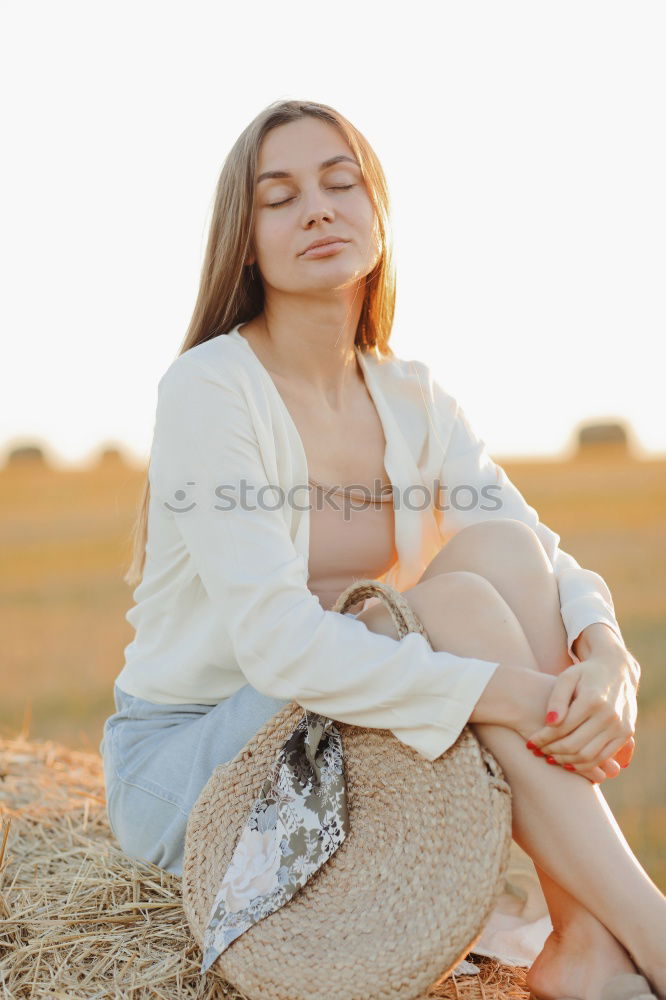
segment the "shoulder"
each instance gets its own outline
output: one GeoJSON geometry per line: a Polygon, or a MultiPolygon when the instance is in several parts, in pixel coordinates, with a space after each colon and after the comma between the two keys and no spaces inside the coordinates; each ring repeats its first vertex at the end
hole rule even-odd
{"type": "Polygon", "coordinates": [[[241,390],[254,375],[252,367],[248,365],[243,346],[237,339],[227,334],[220,334],[188,349],[176,357],[162,374],[158,383],[158,391],[161,395],[168,394],[177,394],[181,391],[195,390],[198,385],[213,383],[221,388],[241,390]]]}
{"type": "Polygon", "coordinates": [[[459,408],[458,400],[443,385],[435,376],[430,365],[423,360],[412,358],[401,358],[396,355],[381,357],[369,350],[364,356],[381,382],[384,390],[388,396],[407,396],[426,408],[429,414],[439,420],[443,418],[453,419],[459,408]]]}

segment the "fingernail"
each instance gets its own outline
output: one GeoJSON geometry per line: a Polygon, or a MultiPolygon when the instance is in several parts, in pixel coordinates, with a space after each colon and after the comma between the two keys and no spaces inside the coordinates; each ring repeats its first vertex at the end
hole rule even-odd
{"type": "Polygon", "coordinates": [[[530,740],[529,739],[526,743],[526,747],[531,750],[532,750],[536,749],[536,745],[530,740]]]}
{"type": "Polygon", "coordinates": [[[556,722],[558,718],[558,712],[552,711],[547,714],[546,719],[546,724],[552,724],[556,722]]]}
{"type": "Polygon", "coordinates": [[[564,768],[570,771],[575,771],[575,769],[572,765],[567,763],[563,765],[564,768]]]}
{"type": "Polygon", "coordinates": [[[549,754],[546,758],[547,762],[552,765],[556,765],[557,761],[550,755],[549,754]]]}
{"type": "Polygon", "coordinates": [[[538,757],[544,757],[545,755],[540,749],[536,748],[537,749],[533,750],[533,754],[538,757]]]}
{"type": "Polygon", "coordinates": [[[623,768],[625,768],[629,766],[629,763],[624,764],[620,765],[623,768]]]}

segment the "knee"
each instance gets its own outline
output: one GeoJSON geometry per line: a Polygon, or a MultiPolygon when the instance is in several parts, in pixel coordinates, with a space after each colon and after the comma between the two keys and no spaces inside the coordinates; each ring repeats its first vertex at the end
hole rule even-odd
{"type": "Polygon", "coordinates": [[[532,565],[540,570],[550,565],[547,554],[535,530],[526,522],[512,518],[495,518],[467,525],[449,540],[442,553],[451,545],[465,547],[465,552],[471,556],[487,559],[491,556],[496,560],[501,562],[505,561],[515,566],[519,561],[524,570],[532,565]]]}
{"type": "Polygon", "coordinates": [[[448,615],[465,618],[478,624],[488,620],[495,624],[499,618],[504,618],[510,609],[503,597],[486,577],[472,571],[458,570],[435,575],[417,586],[424,589],[423,598],[431,615],[441,614],[446,611],[448,615]]]}
{"type": "Polygon", "coordinates": [[[505,538],[513,543],[518,542],[524,544],[541,544],[539,539],[534,529],[524,521],[515,518],[503,517],[498,517],[467,524],[453,538],[476,535],[480,537],[500,540],[505,538]]]}
{"type": "Polygon", "coordinates": [[[488,579],[472,571],[460,570],[435,575],[404,593],[421,619],[435,648],[448,650],[458,655],[497,659],[501,656],[524,658],[526,639],[520,623],[509,605],[488,579]]]}

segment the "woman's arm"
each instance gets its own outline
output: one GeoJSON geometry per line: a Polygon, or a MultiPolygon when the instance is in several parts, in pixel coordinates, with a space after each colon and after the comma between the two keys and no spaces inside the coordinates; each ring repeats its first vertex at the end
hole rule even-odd
{"type": "Polygon", "coordinates": [[[516,519],[528,524],[537,535],[552,565],[559,589],[561,613],[567,636],[569,654],[575,662],[578,658],[573,647],[585,628],[594,623],[605,623],[623,647],[625,643],[617,620],[610,591],[605,581],[598,573],[580,566],[574,557],[559,547],[560,536],[540,521],[536,510],[528,504],[501,466],[496,463],[488,453],[485,441],[474,432],[466,415],[455,398],[446,393],[433,378],[431,383],[439,426],[442,430],[443,459],[441,464],[440,483],[442,490],[442,502],[447,507],[441,512],[440,535],[444,543],[466,525],[496,517],[516,519]]]}
{"type": "Polygon", "coordinates": [[[502,467],[489,456],[484,440],[474,432],[460,404],[429,375],[443,451],[440,480],[447,508],[441,513],[440,534],[444,543],[465,525],[496,517],[517,519],[532,527],[550,560],[558,584],[561,614],[567,637],[568,651],[575,664],[560,675],[550,692],[542,721],[529,738],[532,743],[562,763],[578,764],[586,761],[585,754],[592,754],[596,765],[626,748],[626,758],[620,761],[624,767],[630,758],[636,717],[636,692],[640,677],[640,666],[626,647],[616,616],[610,590],[600,574],[580,566],[575,559],[559,547],[559,536],[539,520],[536,510],[529,506],[502,467]],[[550,711],[557,712],[557,723],[547,725],[550,711]]]}
{"type": "Polygon", "coordinates": [[[585,627],[574,642],[573,647],[579,660],[585,661],[594,656],[599,655],[618,658],[627,671],[637,689],[641,676],[641,670],[640,665],[633,655],[629,652],[623,642],[619,641],[617,633],[608,624],[604,623],[593,623],[585,627]]]}
{"type": "Polygon", "coordinates": [[[432,650],[425,637],[413,632],[399,640],[371,631],[363,622],[323,608],[307,586],[307,564],[294,545],[289,530],[291,512],[287,503],[308,503],[305,483],[294,498],[280,497],[275,481],[277,465],[270,423],[237,368],[220,372],[185,352],[172,363],[159,382],[155,429],[149,468],[152,516],[173,518],[183,543],[171,556],[188,561],[228,627],[238,666],[247,679],[258,691],[295,702],[323,715],[358,726],[386,728],[431,761],[441,755],[457,738],[499,663],[432,650]]]}

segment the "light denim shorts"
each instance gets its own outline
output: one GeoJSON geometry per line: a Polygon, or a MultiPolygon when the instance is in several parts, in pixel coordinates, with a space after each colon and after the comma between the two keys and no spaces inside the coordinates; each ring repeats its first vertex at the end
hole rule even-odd
{"type": "Polygon", "coordinates": [[[249,684],[215,705],[197,704],[159,704],[128,694],[114,684],[115,712],[106,719],[99,748],[103,760],[109,825],[124,853],[137,860],[148,861],[176,875],[182,875],[187,817],[216,766],[232,759],[269,719],[290,702],[262,694],[249,684]]]}

